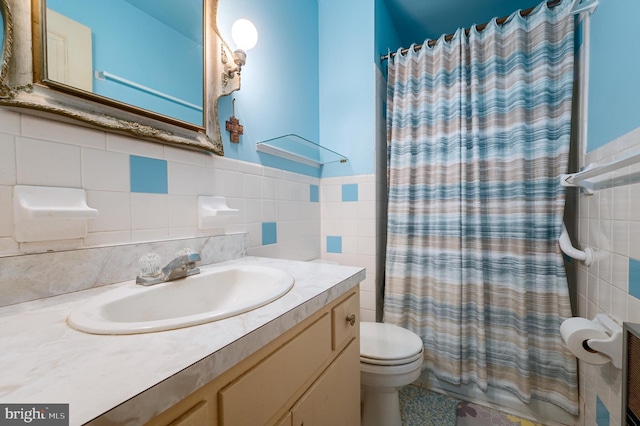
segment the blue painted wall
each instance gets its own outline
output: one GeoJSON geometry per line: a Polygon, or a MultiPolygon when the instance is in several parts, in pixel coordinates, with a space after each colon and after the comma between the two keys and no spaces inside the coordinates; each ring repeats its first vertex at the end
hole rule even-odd
{"type": "MultiPolygon", "coordinates": [[[[235,19],[245,17],[253,21],[259,32],[258,45],[249,52],[247,64],[243,70],[242,90],[220,100],[219,106],[220,127],[224,129],[225,122],[232,114],[232,98],[236,99],[235,114],[246,128],[240,144],[232,144],[226,131],[222,131],[225,156],[315,176],[325,177],[374,173],[375,134],[375,90],[374,67],[380,66],[379,55],[406,45],[401,33],[409,25],[394,26],[393,11],[388,9],[385,0],[351,0],[347,2],[340,0],[226,0],[219,3],[218,23],[221,34],[231,45],[230,28],[235,19]],[[321,170],[257,153],[255,143],[290,133],[294,133],[347,156],[348,164],[328,164],[321,170]]],[[[636,0],[604,1],[594,16],[592,42],[592,89],[590,112],[590,127],[620,120],[610,101],[602,101],[597,88],[615,81],[618,88],[626,89],[633,75],[628,64],[616,79],[600,77],[598,67],[610,73],[608,62],[622,63],[623,53],[612,59],[598,59],[604,54],[615,56],[610,45],[599,49],[596,39],[604,39],[597,33],[615,34],[619,41],[639,39],[635,33],[620,38],[620,29],[615,20],[626,14],[619,11],[640,8],[636,0]],[[604,117],[596,105],[608,108],[613,119],[604,117]],[[601,13],[606,8],[609,12],[601,13]]],[[[490,10],[482,9],[487,18],[467,9],[450,19],[451,30],[488,20],[493,16],[507,15],[517,8],[526,8],[538,3],[531,0],[519,0],[514,3],[502,3],[490,10]]],[[[623,98],[630,101],[616,107],[640,122],[640,115],[633,114],[630,99],[638,99],[638,94],[626,92],[623,98]]],[[[640,124],[634,121],[626,125],[611,126],[617,137],[640,124]]],[[[636,31],[630,23],[625,26],[630,33],[636,31]]],[[[640,62],[640,54],[633,54],[635,60],[640,62]]],[[[638,50],[640,46],[632,45],[629,49],[638,50]]],[[[442,18],[434,14],[434,23],[442,18]]],[[[622,50],[623,43],[618,42],[618,50],[622,50]]]]}
{"type": "Polygon", "coordinates": [[[374,173],[375,129],[375,104],[374,67],[377,52],[374,46],[375,22],[375,4],[369,0],[295,0],[226,0],[219,3],[218,14],[218,28],[223,37],[233,49],[230,28],[236,19],[247,18],[256,25],[259,35],[258,45],[248,53],[247,63],[243,69],[241,90],[221,99],[218,106],[220,127],[224,129],[226,120],[232,115],[232,98],[236,98],[235,115],[245,128],[239,144],[230,143],[228,131],[222,131],[225,156],[320,177],[374,173]],[[348,157],[348,163],[329,163],[319,170],[263,154],[257,154],[255,143],[291,133],[296,134],[348,157]]]}
{"type": "MultiPolygon", "coordinates": [[[[122,0],[99,1],[95,0],[47,0],[48,7],[91,28],[92,32],[93,65],[94,70],[105,71],[201,106],[203,102],[203,94],[201,82],[203,78],[203,50],[202,46],[122,0]],[[113,24],[117,22],[117,31],[113,31],[113,24]],[[135,64],[146,64],[141,66],[135,64]]],[[[197,124],[203,125],[203,113],[114,82],[94,79],[94,92],[101,95],[197,124]]]]}
{"type": "Polygon", "coordinates": [[[318,5],[317,0],[221,0],[218,9],[218,25],[220,33],[231,48],[235,48],[231,35],[231,26],[238,18],[246,18],[253,22],[258,32],[258,44],[247,53],[247,62],[242,71],[241,90],[220,99],[218,106],[225,156],[319,177],[321,170],[262,154],[258,154],[255,147],[258,142],[293,133],[319,144],[319,133],[318,5]],[[224,124],[232,114],[232,98],[236,98],[235,115],[245,128],[239,144],[231,143],[224,124]]]}
{"type": "Polygon", "coordinates": [[[319,38],[320,100],[320,140],[322,145],[346,156],[350,160],[345,164],[330,164],[324,167],[322,177],[349,175],[370,174],[375,173],[375,81],[374,77],[376,49],[374,45],[375,23],[375,3],[370,0],[320,0],[318,4],[319,38]]]}
{"type": "Polygon", "coordinates": [[[543,0],[449,0],[433,1],[395,0],[399,7],[390,11],[395,22],[403,22],[397,27],[398,33],[402,41],[402,47],[408,47],[413,43],[421,44],[425,39],[437,39],[443,34],[453,33],[458,28],[467,28],[473,25],[486,23],[495,17],[499,18],[510,14],[517,10],[526,9],[538,5],[543,0]]]}
{"type": "MultiPolygon", "coordinates": [[[[404,47],[398,31],[393,21],[385,0],[376,0],[375,7],[375,42],[376,56],[379,57],[385,55],[390,51],[395,51],[399,48],[404,47]]],[[[384,69],[384,63],[378,60],[373,61],[382,69],[384,69]]]]}
{"type": "MultiPolygon", "coordinates": [[[[230,27],[237,18],[244,17],[253,21],[259,32],[259,43],[249,53],[242,77],[242,89],[218,102],[225,156],[320,177],[374,173],[375,131],[375,103],[374,66],[380,66],[379,55],[406,45],[400,34],[408,25],[395,26],[385,0],[351,0],[347,2],[340,0],[224,0],[219,3],[218,23],[221,34],[231,46],[230,27]],[[257,142],[292,132],[347,156],[350,162],[344,164],[329,164],[321,170],[258,153],[254,147],[257,142]],[[240,144],[232,144],[224,128],[225,122],[232,114],[232,98],[236,99],[235,114],[246,128],[240,144]]],[[[640,64],[640,44],[629,41],[640,40],[640,28],[635,25],[633,16],[640,16],[640,3],[636,0],[603,0],[592,19],[588,149],[592,150],[639,126],[640,116],[635,110],[635,101],[640,98],[640,84],[636,77],[640,64]]],[[[137,32],[138,37],[124,36],[105,38],[115,49],[130,49],[160,69],[178,68],[178,73],[196,73],[178,81],[167,77],[171,72],[145,73],[139,68],[127,70],[127,57],[118,50],[116,66],[110,66],[111,71],[143,82],[149,77],[145,84],[161,88],[201,80],[202,65],[183,66],[185,62],[163,57],[163,52],[145,50],[138,45],[141,36],[147,34],[167,45],[164,34],[171,33],[161,24],[121,0],[110,0],[109,5],[120,4],[126,11],[115,14],[103,8],[106,2],[75,0],[48,0],[50,6],[92,27],[94,32],[94,61],[96,69],[103,69],[109,58],[102,58],[103,52],[114,51],[97,36],[108,23],[117,20],[123,27],[148,28],[137,32]],[[93,16],[90,22],[83,15],[93,16]]],[[[180,89],[179,97],[198,103],[201,94],[193,87],[180,89]]],[[[464,14],[457,17],[458,26],[468,26],[464,14]]],[[[104,83],[96,81],[97,90],[104,83]]]]}
{"type": "Polygon", "coordinates": [[[640,126],[640,115],[637,104],[640,99],[640,28],[636,19],[640,14],[640,2],[636,0],[602,0],[592,17],[591,26],[590,74],[589,95],[588,132],[587,150],[591,151],[640,126]]]}

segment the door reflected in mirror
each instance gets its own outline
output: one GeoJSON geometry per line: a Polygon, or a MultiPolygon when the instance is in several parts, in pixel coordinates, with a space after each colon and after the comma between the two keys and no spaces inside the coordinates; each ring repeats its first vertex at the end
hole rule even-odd
{"type": "Polygon", "coordinates": [[[43,80],[92,94],[200,127],[204,127],[204,45],[203,0],[46,0],[46,66],[43,72],[43,80]]]}

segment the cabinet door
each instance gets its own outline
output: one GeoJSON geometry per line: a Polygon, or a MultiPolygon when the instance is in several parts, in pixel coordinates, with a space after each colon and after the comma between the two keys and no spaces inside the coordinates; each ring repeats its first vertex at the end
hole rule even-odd
{"type": "Polygon", "coordinates": [[[280,420],[275,426],[291,426],[292,424],[292,416],[291,412],[289,412],[281,419],[280,420]]]}
{"type": "Polygon", "coordinates": [[[329,314],[325,314],[304,331],[219,392],[220,426],[251,426],[273,423],[273,417],[279,418],[288,407],[303,391],[314,378],[319,376],[323,366],[331,357],[331,323],[329,314]]]}
{"type": "Polygon", "coordinates": [[[292,409],[293,421],[293,426],[324,426],[328,425],[337,426],[360,426],[360,381],[359,340],[355,338],[318,379],[292,409]]]}

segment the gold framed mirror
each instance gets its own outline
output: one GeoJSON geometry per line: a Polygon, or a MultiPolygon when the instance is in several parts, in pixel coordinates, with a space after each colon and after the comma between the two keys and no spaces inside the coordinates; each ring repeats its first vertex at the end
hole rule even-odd
{"type": "MultiPolygon", "coordinates": [[[[57,65],[49,60],[51,56],[56,56],[55,49],[48,49],[47,42],[57,44],[55,38],[51,41],[47,31],[47,24],[52,15],[48,13],[46,0],[0,0],[4,31],[0,80],[0,105],[36,115],[41,115],[64,121],[79,122],[113,132],[125,133],[157,142],[210,152],[223,155],[217,108],[219,98],[240,88],[240,75],[223,85],[224,64],[221,59],[233,54],[219,34],[216,22],[218,0],[193,0],[202,6],[202,16],[194,18],[202,23],[201,41],[202,45],[200,65],[189,77],[201,76],[202,84],[194,89],[190,99],[183,99],[170,93],[174,89],[157,90],[152,83],[139,83],[106,69],[97,69],[97,60],[88,61],[90,67],[88,81],[84,71],[86,85],[70,83],[60,76],[57,65]],[[96,80],[114,75],[126,82],[110,82],[124,86],[138,85],[149,90],[144,94],[155,98],[150,104],[137,103],[126,97],[121,99],[101,93],[94,88],[103,83],[96,80]],[[202,109],[200,117],[193,119],[163,111],[156,111],[151,107],[167,101],[176,104],[175,99],[188,104],[187,109],[202,109]],[[154,91],[166,96],[163,100],[154,91]]],[[[151,48],[147,55],[138,54],[145,59],[131,69],[139,75],[160,74],[171,85],[177,86],[183,76],[171,77],[159,67],[151,48]]],[[[130,61],[121,51],[111,54],[123,62],[130,61]]],[[[96,46],[97,31],[89,29],[92,45],[96,46]]],[[[166,0],[160,3],[187,4],[182,0],[166,0]]],[[[124,3],[131,7],[142,0],[129,0],[124,3]]],[[[116,21],[118,32],[122,30],[121,21],[116,21]]],[[[183,58],[174,57],[175,62],[184,62],[183,58]]],[[[65,67],[76,67],[74,61],[65,67]]],[[[142,91],[137,87],[133,87],[134,91],[142,91]]]]}

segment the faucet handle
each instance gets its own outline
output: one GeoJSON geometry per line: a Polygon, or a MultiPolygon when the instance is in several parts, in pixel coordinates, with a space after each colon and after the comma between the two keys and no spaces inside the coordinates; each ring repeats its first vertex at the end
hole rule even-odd
{"type": "Polygon", "coordinates": [[[179,257],[187,255],[187,256],[195,253],[192,249],[187,247],[188,248],[183,248],[177,251],[176,250],[175,256],[176,258],[179,257]]]}
{"type": "Polygon", "coordinates": [[[144,255],[139,259],[140,275],[144,277],[155,277],[160,275],[161,271],[161,261],[160,256],[155,253],[149,253],[144,255]]]}
{"type": "Polygon", "coordinates": [[[185,256],[187,257],[187,260],[189,269],[195,268],[195,262],[201,260],[200,254],[193,251],[192,249],[188,248],[184,248],[180,250],[179,250],[175,253],[175,257],[178,258],[185,256]]]}

